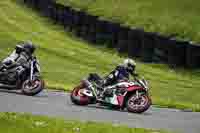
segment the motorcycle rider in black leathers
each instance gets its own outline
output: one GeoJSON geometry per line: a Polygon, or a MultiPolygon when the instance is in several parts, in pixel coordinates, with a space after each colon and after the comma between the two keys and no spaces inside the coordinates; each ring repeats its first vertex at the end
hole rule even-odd
{"type": "Polygon", "coordinates": [[[16,44],[15,50],[6,58],[1,62],[0,71],[6,71],[10,69],[15,67],[20,66],[18,70],[17,69],[17,74],[20,75],[24,72],[24,70],[30,66],[29,61],[33,54],[35,50],[35,46],[31,43],[33,42],[28,41],[26,42],[21,43],[23,44],[17,45],[16,44]]]}
{"type": "MultiPolygon", "coordinates": [[[[129,59],[125,59],[121,65],[119,65],[111,72],[110,73],[103,81],[103,83],[104,87],[116,84],[121,80],[129,80],[130,76],[131,75],[135,77],[135,76],[139,76],[138,75],[135,70],[136,64],[137,63],[133,60],[128,58],[129,59]]],[[[112,89],[108,88],[106,89],[105,89],[103,94],[105,97],[105,95],[107,96],[112,95],[112,89]]]]}
{"type": "Polygon", "coordinates": [[[103,92],[100,97],[105,98],[105,96],[112,96],[112,93],[113,89],[107,88],[105,87],[110,86],[116,84],[121,80],[129,80],[130,75],[135,76],[133,77],[138,76],[138,75],[135,70],[136,64],[137,63],[133,60],[128,58],[129,59],[125,59],[121,65],[119,65],[112,71],[103,79],[101,79],[98,75],[94,73],[90,74],[88,79],[91,80],[99,81],[98,82],[98,86],[99,84],[98,88],[103,89],[103,92]]]}

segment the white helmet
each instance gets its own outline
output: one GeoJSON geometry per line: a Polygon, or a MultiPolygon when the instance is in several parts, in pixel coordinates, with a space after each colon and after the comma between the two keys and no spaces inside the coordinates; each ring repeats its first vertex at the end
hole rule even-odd
{"type": "Polygon", "coordinates": [[[136,64],[137,63],[133,60],[129,58],[127,60],[126,58],[123,62],[123,65],[127,70],[131,72],[135,70],[136,64]]]}

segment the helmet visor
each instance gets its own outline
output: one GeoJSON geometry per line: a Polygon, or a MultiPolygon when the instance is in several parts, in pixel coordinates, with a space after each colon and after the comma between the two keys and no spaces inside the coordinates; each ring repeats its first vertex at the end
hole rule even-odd
{"type": "Polygon", "coordinates": [[[23,51],[23,46],[19,45],[17,45],[15,49],[16,50],[16,54],[17,52],[18,54],[23,51]]]}

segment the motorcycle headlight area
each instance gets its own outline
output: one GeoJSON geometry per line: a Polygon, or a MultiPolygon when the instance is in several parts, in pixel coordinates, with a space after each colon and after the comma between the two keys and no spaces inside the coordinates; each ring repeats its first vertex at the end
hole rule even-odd
{"type": "Polygon", "coordinates": [[[140,84],[142,84],[146,89],[150,89],[148,87],[148,82],[146,80],[142,79],[143,80],[139,80],[140,84]]]}
{"type": "Polygon", "coordinates": [[[36,66],[39,72],[41,71],[40,66],[37,62],[36,65],[36,66]]]}

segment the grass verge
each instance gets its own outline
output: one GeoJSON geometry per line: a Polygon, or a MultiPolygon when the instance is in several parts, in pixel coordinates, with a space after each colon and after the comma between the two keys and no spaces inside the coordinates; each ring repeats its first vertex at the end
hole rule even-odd
{"type": "Polygon", "coordinates": [[[57,118],[58,119],[52,118],[50,118],[42,116],[33,116],[29,114],[25,114],[7,113],[0,113],[0,128],[2,133],[14,133],[12,132],[19,133],[69,133],[118,133],[126,132],[133,133],[167,133],[167,132],[155,130],[150,130],[139,128],[130,128],[123,126],[107,124],[100,123],[88,122],[83,123],[76,121],[67,121],[63,119],[57,118]]]}
{"type": "MultiPolygon", "coordinates": [[[[6,57],[14,48],[17,42],[23,40],[32,40],[38,47],[36,52],[41,64],[42,74],[47,85],[51,88],[63,88],[66,90],[71,90],[74,86],[78,84],[80,80],[91,72],[95,72],[101,75],[105,75],[109,72],[125,58],[119,56],[114,50],[110,50],[102,46],[94,46],[76,38],[64,31],[62,27],[55,25],[48,19],[41,17],[37,13],[18,3],[14,0],[7,0],[5,1],[0,1],[0,60],[6,57]]],[[[200,82],[200,70],[186,70],[180,69],[174,70],[169,68],[163,64],[145,64],[137,60],[137,70],[139,74],[144,76],[149,81],[151,89],[151,94],[154,104],[164,105],[170,107],[183,108],[190,108],[196,111],[200,111],[200,88],[199,90],[200,82]]]]}

